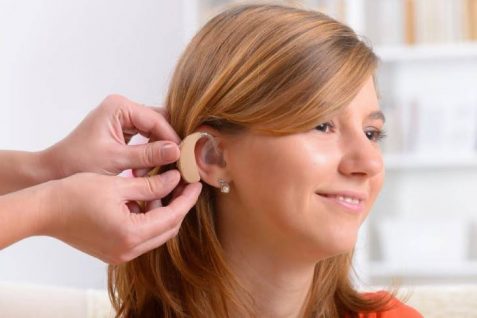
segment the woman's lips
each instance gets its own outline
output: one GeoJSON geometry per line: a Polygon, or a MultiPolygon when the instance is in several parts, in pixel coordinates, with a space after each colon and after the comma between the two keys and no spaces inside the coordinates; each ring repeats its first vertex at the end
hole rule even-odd
{"type": "Polygon", "coordinates": [[[345,208],[349,211],[355,212],[362,212],[364,209],[365,196],[360,194],[338,193],[334,194],[320,193],[316,193],[326,201],[340,206],[345,208]]]}

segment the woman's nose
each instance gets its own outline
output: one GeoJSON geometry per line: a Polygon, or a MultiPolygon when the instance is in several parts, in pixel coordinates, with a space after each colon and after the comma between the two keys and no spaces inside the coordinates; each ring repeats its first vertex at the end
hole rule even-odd
{"type": "Polygon", "coordinates": [[[342,156],[339,167],[340,172],[347,175],[358,175],[371,177],[382,172],[383,170],[383,160],[380,148],[376,143],[368,139],[362,131],[360,136],[354,134],[353,138],[349,138],[344,142],[342,144],[342,156]]]}

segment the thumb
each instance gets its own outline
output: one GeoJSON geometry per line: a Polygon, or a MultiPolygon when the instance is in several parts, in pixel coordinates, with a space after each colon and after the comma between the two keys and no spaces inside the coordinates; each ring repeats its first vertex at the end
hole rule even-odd
{"type": "Polygon", "coordinates": [[[121,192],[124,199],[132,201],[149,201],[161,199],[171,192],[176,187],[180,180],[180,173],[176,170],[169,170],[162,174],[148,177],[136,178],[122,178],[122,183],[121,192]]]}
{"type": "Polygon", "coordinates": [[[137,145],[127,145],[123,146],[123,160],[121,169],[132,169],[156,167],[175,162],[179,157],[180,152],[177,144],[167,141],[157,141],[149,143],[137,145]]]}

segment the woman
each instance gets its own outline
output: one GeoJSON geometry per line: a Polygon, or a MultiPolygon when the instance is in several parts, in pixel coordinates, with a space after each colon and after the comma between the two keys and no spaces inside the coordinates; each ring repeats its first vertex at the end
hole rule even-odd
{"type": "Polygon", "coordinates": [[[206,143],[198,143],[196,157],[204,187],[197,204],[185,218],[178,234],[163,246],[124,265],[110,267],[110,294],[119,317],[348,317],[379,314],[383,317],[421,317],[415,310],[403,305],[387,293],[361,294],[354,289],[349,277],[351,259],[359,228],[381,189],[384,173],[379,141],[383,136],[384,117],[379,109],[373,78],[377,63],[376,55],[348,27],[320,13],[275,5],[246,5],[227,10],[209,21],[192,40],[178,63],[170,87],[166,103],[172,125],[182,138],[194,132],[203,131],[213,135],[219,146],[221,160],[208,160],[206,143]]]}

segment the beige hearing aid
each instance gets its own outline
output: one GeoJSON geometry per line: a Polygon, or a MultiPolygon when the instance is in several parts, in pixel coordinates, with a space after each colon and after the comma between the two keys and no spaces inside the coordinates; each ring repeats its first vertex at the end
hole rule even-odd
{"type": "MultiPolygon", "coordinates": [[[[206,157],[205,156],[206,161],[216,163],[223,166],[225,163],[219,150],[215,139],[213,136],[205,132],[196,132],[186,137],[179,146],[180,150],[180,155],[177,166],[183,179],[188,183],[192,183],[200,181],[200,176],[195,155],[195,148],[197,143],[201,138],[206,137],[209,139],[210,145],[204,145],[204,147],[209,147],[204,150],[206,157]],[[210,150],[214,151],[211,154],[210,150]]],[[[148,173],[148,176],[158,175],[160,167],[156,167],[148,173]]],[[[139,204],[141,211],[144,211],[147,203],[143,201],[135,201],[139,204]]]]}
{"type": "MultiPolygon", "coordinates": [[[[213,154],[218,155],[218,149],[217,144],[214,137],[208,133],[204,132],[197,132],[189,135],[183,140],[179,146],[180,150],[180,156],[178,161],[177,166],[183,179],[188,183],[192,183],[200,181],[200,177],[195,155],[195,148],[198,141],[203,137],[207,137],[212,146],[213,154]]],[[[151,171],[148,175],[150,176],[155,175],[159,172],[159,166],[151,171]]],[[[208,158],[215,158],[217,161],[217,156],[213,156],[207,155],[208,158]]],[[[222,164],[223,160],[222,161],[221,156],[217,163],[222,164]]]]}
{"type": "Polygon", "coordinates": [[[205,132],[197,132],[187,136],[180,144],[180,157],[178,161],[177,166],[184,180],[188,183],[192,183],[200,181],[200,177],[196,160],[195,153],[195,148],[198,141],[203,137],[208,137],[211,141],[215,143],[214,137],[205,132]]]}

